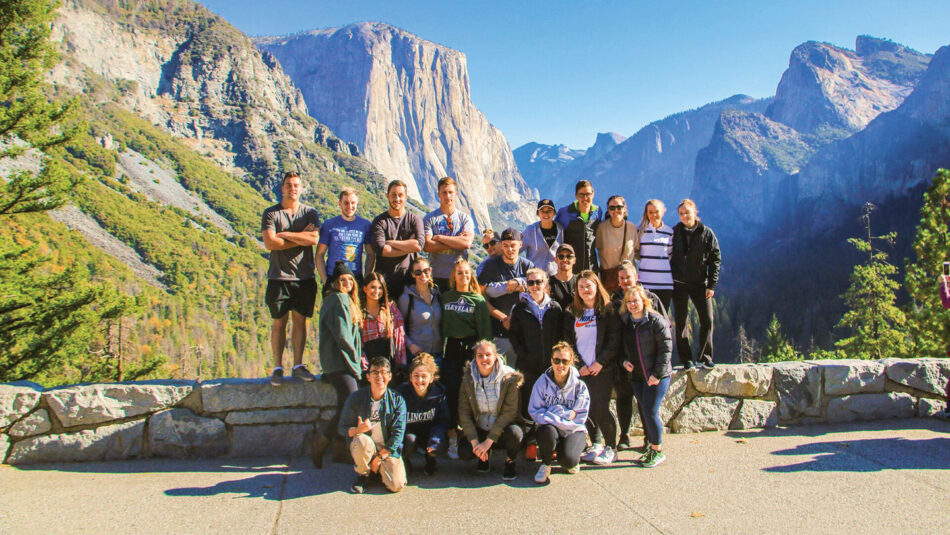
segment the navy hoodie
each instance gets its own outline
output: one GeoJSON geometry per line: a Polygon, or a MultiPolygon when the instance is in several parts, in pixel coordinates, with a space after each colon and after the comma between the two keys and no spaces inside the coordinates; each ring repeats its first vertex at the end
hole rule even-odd
{"type": "Polygon", "coordinates": [[[406,433],[418,436],[427,434],[430,438],[427,447],[438,448],[445,438],[451,422],[447,401],[445,388],[440,382],[434,382],[430,384],[426,397],[422,398],[418,397],[411,383],[407,382],[396,387],[396,391],[405,399],[407,408],[406,433]]]}

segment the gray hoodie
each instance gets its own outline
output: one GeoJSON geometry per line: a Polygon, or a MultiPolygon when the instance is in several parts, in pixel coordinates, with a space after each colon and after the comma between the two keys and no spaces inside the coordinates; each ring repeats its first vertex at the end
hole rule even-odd
{"type": "Polygon", "coordinates": [[[585,424],[588,417],[590,397],[586,384],[580,380],[579,373],[575,367],[571,365],[568,377],[563,388],[559,387],[553,377],[553,370],[550,368],[538,379],[533,387],[528,407],[528,412],[534,422],[540,425],[548,424],[567,432],[572,432],[585,430],[585,424]]]}
{"type": "Polygon", "coordinates": [[[436,286],[431,290],[433,296],[431,305],[425,302],[419,294],[414,285],[407,285],[403,293],[398,300],[398,308],[403,316],[406,327],[406,348],[411,344],[419,345],[423,351],[434,355],[442,352],[442,341],[440,329],[442,312],[441,299],[436,286]]]}

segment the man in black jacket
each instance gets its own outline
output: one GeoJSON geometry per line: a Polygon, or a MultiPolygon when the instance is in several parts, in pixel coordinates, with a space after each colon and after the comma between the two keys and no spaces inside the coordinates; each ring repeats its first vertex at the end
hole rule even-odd
{"type": "Polygon", "coordinates": [[[687,370],[693,366],[689,337],[688,312],[688,302],[691,301],[696,309],[700,324],[700,365],[709,368],[713,367],[713,298],[720,274],[721,254],[714,232],[698,218],[696,205],[691,199],[684,199],[677,208],[681,222],[675,226],[672,242],[671,268],[674,281],[673,300],[675,319],[675,338],[680,361],[687,370]]]}

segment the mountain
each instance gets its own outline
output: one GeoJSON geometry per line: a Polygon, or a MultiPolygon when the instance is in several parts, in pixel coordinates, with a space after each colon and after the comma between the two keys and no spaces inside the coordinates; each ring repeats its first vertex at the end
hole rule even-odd
{"type": "Polygon", "coordinates": [[[531,185],[549,192],[558,204],[573,200],[573,184],[580,178],[592,179],[599,198],[606,200],[602,195],[616,193],[625,195],[632,214],[636,213],[646,200],[653,198],[663,199],[667,204],[674,204],[691,193],[695,169],[696,156],[700,149],[708,145],[721,111],[728,110],[764,112],[770,101],[742,95],[736,95],[727,99],[711,103],[694,110],[684,111],[650,123],[612,148],[560,166],[551,174],[540,174],[531,185]]]}
{"type": "Polygon", "coordinates": [[[386,24],[365,22],[334,29],[316,30],[287,36],[255,38],[258,48],[274,55],[303,94],[311,115],[329,126],[336,134],[355,143],[382,174],[389,179],[401,179],[409,184],[410,195],[433,207],[437,202],[436,182],[443,176],[453,176],[459,184],[461,205],[473,214],[479,227],[521,224],[534,219],[533,193],[520,175],[506,139],[472,103],[465,54],[431,42],[386,24]]]}
{"type": "Polygon", "coordinates": [[[583,172],[591,163],[603,157],[627,138],[619,134],[610,132],[598,134],[593,145],[585,150],[570,149],[563,145],[542,145],[535,143],[529,143],[515,150],[515,160],[525,176],[526,182],[537,191],[546,191],[545,196],[549,196],[559,205],[574,201],[574,187],[577,180],[584,178],[583,172]]]}

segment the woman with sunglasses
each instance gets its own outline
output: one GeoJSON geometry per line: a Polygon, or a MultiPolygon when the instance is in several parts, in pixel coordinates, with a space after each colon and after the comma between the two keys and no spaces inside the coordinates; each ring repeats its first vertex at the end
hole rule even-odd
{"type": "Polygon", "coordinates": [[[561,305],[562,310],[567,310],[573,302],[574,298],[574,286],[576,277],[573,271],[573,267],[575,263],[575,255],[573,247],[568,244],[562,244],[557,248],[556,255],[557,271],[549,280],[550,296],[561,305]]]}
{"type": "Polygon", "coordinates": [[[363,324],[361,330],[364,369],[368,368],[368,363],[375,357],[386,357],[390,362],[392,371],[397,383],[401,381],[404,375],[407,362],[405,350],[405,334],[403,318],[395,302],[389,299],[385,278],[382,274],[373,272],[366,277],[363,289],[363,324]]]}
{"type": "Polygon", "coordinates": [[[577,261],[574,267],[575,274],[588,269],[598,272],[599,266],[594,245],[596,230],[603,217],[602,209],[593,203],[594,190],[591,183],[587,180],[579,180],[575,186],[576,201],[560,209],[556,217],[556,222],[562,225],[564,229],[564,242],[572,245],[577,256],[577,261]]]}
{"type": "Polygon", "coordinates": [[[528,226],[522,234],[522,250],[527,258],[537,267],[542,269],[550,275],[554,275],[557,271],[557,264],[555,259],[556,251],[564,241],[564,230],[562,226],[554,221],[556,214],[553,201],[549,199],[543,199],[538,202],[537,209],[538,221],[528,226]]]}
{"type": "Polygon", "coordinates": [[[340,440],[337,427],[344,403],[351,394],[356,391],[363,371],[361,364],[362,346],[360,329],[363,323],[363,318],[355,276],[342,259],[334,267],[331,289],[323,299],[320,311],[318,331],[318,351],[323,380],[332,386],[336,395],[336,411],[322,433],[315,434],[311,449],[313,463],[316,468],[322,468],[324,455],[332,440],[340,440]]]}
{"type": "Polygon", "coordinates": [[[608,199],[608,219],[597,227],[595,241],[595,246],[598,252],[601,271],[600,276],[605,288],[609,293],[614,291],[619,287],[618,274],[620,264],[625,260],[632,262],[639,257],[640,249],[638,228],[631,222],[627,221],[627,212],[626,203],[623,197],[619,195],[614,195],[608,199]]]}
{"type": "MultiPolygon", "coordinates": [[[[520,293],[519,301],[511,311],[510,341],[517,357],[515,366],[524,375],[526,384],[531,385],[545,372],[549,364],[548,357],[556,344],[561,340],[562,308],[548,294],[548,275],[538,267],[527,270],[526,275],[527,292],[520,293]]],[[[522,414],[527,417],[528,397],[522,396],[522,414]]]]}
{"type": "Polygon", "coordinates": [[[449,432],[450,438],[448,452],[449,458],[458,459],[458,444],[455,431],[458,420],[459,392],[466,362],[470,359],[476,341],[492,338],[492,325],[488,304],[482,294],[482,289],[478,283],[468,261],[460,258],[454,264],[449,283],[451,289],[442,296],[442,306],[441,333],[444,338],[443,362],[441,371],[442,381],[446,388],[452,425],[449,432]]]}
{"type": "Polygon", "coordinates": [[[642,287],[634,286],[627,290],[624,299],[624,310],[621,316],[623,339],[623,367],[631,376],[633,390],[641,409],[641,415],[648,445],[640,462],[642,467],[651,468],[666,460],[662,448],[663,423],[659,416],[659,410],[670,384],[672,343],[671,327],[665,317],[655,312],[646,291],[642,287]]]}
{"type": "Polygon", "coordinates": [[[575,367],[576,357],[569,343],[559,342],[553,348],[550,366],[534,384],[528,406],[531,419],[538,425],[537,436],[540,457],[542,462],[534,481],[540,485],[548,482],[555,452],[561,467],[571,474],[576,474],[579,470],[580,457],[586,444],[586,424],[590,403],[589,391],[575,367]]]}
{"type": "Polygon", "coordinates": [[[442,311],[439,288],[435,285],[430,264],[425,257],[417,257],[411,265],[410,272],[414,283],[407,286],[398,301],[398,306],[404,321],[406,336],[406,343],[410,357],[424,352],[433,356],[437,364],[441,367],[443,344],[440,327],[442,311]]]}
{"type": "Polygon", "coordinates": [[[621,346],[619,319],[597,275],[592,270],[584,270],[577,276],[574,301],[566,314],[561,333],[580,358],[579,374],[587,386],[591,396],[590,415],[587,424],[592,444],[589,450],[582,456],[582,460],[600,465],[610,464],[616,460],[617,431],[615,415],[610,406],[611,395],[618,371],[616,362],[621,346]]]}

